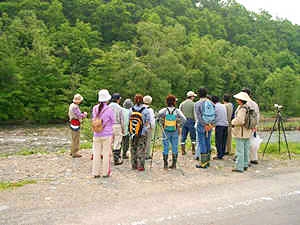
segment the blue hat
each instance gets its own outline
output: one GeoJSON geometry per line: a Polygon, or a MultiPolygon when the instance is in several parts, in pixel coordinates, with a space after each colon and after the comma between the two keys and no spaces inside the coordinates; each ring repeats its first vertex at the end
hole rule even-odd
{"type": "Polygon", "coordinates": [[[114,93],[112,96],[112,100],[117,100],[121,99],[121,95],[118,93],[114,93]]]}

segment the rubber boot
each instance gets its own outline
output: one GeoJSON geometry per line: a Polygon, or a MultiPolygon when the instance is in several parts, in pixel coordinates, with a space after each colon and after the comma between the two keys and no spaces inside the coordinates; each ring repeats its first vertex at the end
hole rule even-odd
{"type": "Polygon", "coordinates": [[[121,154],[121,151],[119,150],[113,150],[114,164],[115,166],[123,164],[123,162],[120,158],[121,154]]]}
{"type": "Polygon", "coordinates": [[[164,167],[164,169],[168,169],[168,155],[164,155],[163,153],[164,167]]]}
{"type": "Polygon", "coordinates": [[[182,155],[185,155],[186,153],[185,148],[185,144],[181,144],[181,149],[182,155]]]}
{"type": "Polygon", "coordinates": [[[176,169],[176,166],[178,154],[172,154],[172,165],[168,168],[175,169],[176,169]]]}
{"type": "Polygon", "coordinates": [[[195,155],[196,144],[194,143],[192,143],[192,154],[195,155]]]}

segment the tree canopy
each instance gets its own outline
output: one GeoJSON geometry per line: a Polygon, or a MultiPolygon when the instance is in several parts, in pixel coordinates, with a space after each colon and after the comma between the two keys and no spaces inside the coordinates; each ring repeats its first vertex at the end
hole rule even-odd
{"type": "Polygon", "coordinates": [[[258,102],[262,110],[271,110],[274,103],[284,105],[290,115],[300,115],[300,27],[287,20],[275,19],[266,11],[256,13],[249,11],[242,5],[232,0],[6,0],[1,0],[0,8],[0,121],[28,120],[43,123],[55,120],[64,120],[67,116],[67,108],[74,94],[79,93],[84,97],[83,107],[89,110],[97,101],[97,92],[104,87],[111,92],[120,92],[124,98],[131,98],[137,93],[152,95],[155,108],[163,105],[167,94],[172,93],[181,101],[189,90],[197,91],[199,87],[207,87],[209,94],[221,96],[225,93],[234,94],[246,86],[252,90],[254,99],[258,102]]]}

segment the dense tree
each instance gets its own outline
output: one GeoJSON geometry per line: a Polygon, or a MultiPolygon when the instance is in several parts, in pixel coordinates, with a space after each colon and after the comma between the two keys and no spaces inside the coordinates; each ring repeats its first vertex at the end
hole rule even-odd
{"type": "Polygon", "coordinates": [[[206,86],[211,94],[222,96],[225,93],[235,93],[248,86],[253,92],[253,96],[259,103],[262,110],[271,110],[274,103],[283,104],[290,115],[299,115],[300,51],[300,26],[283,19],[275,19],[266,11],[256,13],[249,11],[242,5],[233,0],[17,0],[1,0],[0,8],[0,121],[30,120],[45,123],[49,121],[66,119],[68,105],[74,94],[79,92],[84,96],[85,100],[82,106],[88,111],[97,101],[97,92],[102,88],[106,88],[113,92],[120,92],[124,98],[133,96],[137,93],[153,95],[153,106],[158,107],[164,104],[165,96],[169,93],[175,94],[181,100],[185,98],[185,93],[189,90],[196,90],[202,86],[206,86]]]}

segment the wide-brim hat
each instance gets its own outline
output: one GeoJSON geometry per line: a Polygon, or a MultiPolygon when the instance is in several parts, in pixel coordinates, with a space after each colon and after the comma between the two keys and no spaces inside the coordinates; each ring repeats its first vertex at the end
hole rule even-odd
{"type": "Polygon", "coordinates": [[[196,94],[192,91],[188,91],[190,92],[187,92],[187,97],[196,97],[198,95],[196,94]]]}
{"type": "Polygon", "coordinates": [[[150,96],[144,96],[143,101],[145,104],[151,104],[152,102],[152,97],[150,96]]]}
{"type": "Polygon", "coordinates": [[[251,100],[251,99],[247,93],[245,92],[241,92],[233,96],[234,98],[245,101],[247,102],[251,100]]]}
{"type": "Polygon", "coordinates": [[[73,102],[76,103],[81,103],[83,101],[83,97],[79,94],[75,94],[73,98],[73,102]]]}
{"type": "Polygon", "coordinates": [[[111,98],[111,96],[108,91],[109,90],[103,89],[99,91],[98,94],[98,101],[101,102],[106,102],[110,100],[111,98]]]}

